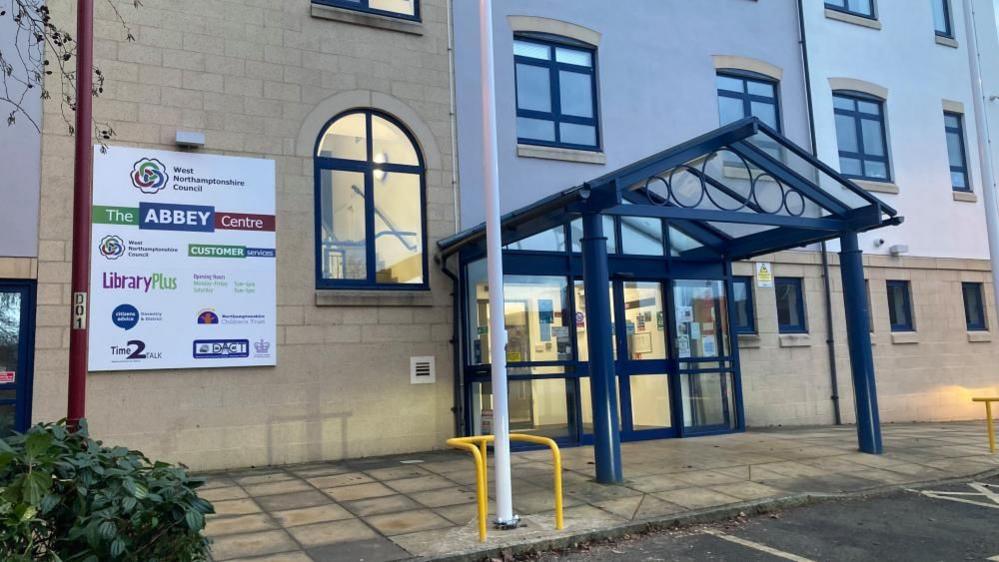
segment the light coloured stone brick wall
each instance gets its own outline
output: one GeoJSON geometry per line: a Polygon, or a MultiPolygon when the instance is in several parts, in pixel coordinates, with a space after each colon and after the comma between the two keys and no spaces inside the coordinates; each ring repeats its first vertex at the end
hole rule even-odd
{"type": "MultiPolygon", "coordinates": [[[[978,419],[985,416],[982,406],[971,402],[971,397],[999,393],[999,341],[992,341],[997,321],[988,261],[974,260],[865,256],[865,273],[870,285],[873,328],[872,338],[881,422],[936,421],[978,419]],[[891,333],[885,280],[910,280],[916,331],[912,333],[891,333]],[[983,282],[990,333],[969,333],[966,328],[961,282],[983,282]]],[[[803,277],[809,334],[805,336],[778,334],[774,289],[754,288],[759,337],[743,337],[740,351],[746,417],[748,426],[829,424],[834,421],[821,262],[818,252],[787,252],[762,258],[758,261],[772,261],[776,277],[803,277]]],[[[855,418],[841,279],[837,255],[830,254],[833,319],[839,394],[843,421],[850,424],[855,418]]],[[[752,275],[752,263],[734,264],[735,275],[752,275]]]]}
{"type": "MultiPolygon", "coordinates": [[[[455,230],[446,0],[422,0],[422,21],[407,33],[313,17],[309,0],[144,0],[138,11],[126,0],[115,1],[137,41],[129,43],[106,2],[97,2],[95,59],[107,78],[103,95],[95,102],[95,119],[110,122],[118,135],[110,143],[172,150],[177,129],[205,131],[207,153],[269,158],[276,161],[278,264],[278,367],[262,368],[89,374],[87,411],[93,434],[102,439],[140,449],[154,457],[183,462],[198,469],[355,457],[439,448],[452,433],[451,283],[430,260],[430,295],[414,306],[338,306],[335,293],[318,306],[314,280],[313,175],[311,152],[321,126],[338,113],[356,107],[372,107],[394,115],[414,133],[427,163],[427,231],[429,248],[455,230]],[[409,381],[409,357],[431,355],[437,359],[437,384],[413,386],[409,381]]],[[[55,100],[46,103],[44,120],[38,325],[33,421],[65,417],[68,338],[73,143],[55,100]]],[[[54,19],[66,29],[75,29],[75,2],[50,1],[54,19]]]]}

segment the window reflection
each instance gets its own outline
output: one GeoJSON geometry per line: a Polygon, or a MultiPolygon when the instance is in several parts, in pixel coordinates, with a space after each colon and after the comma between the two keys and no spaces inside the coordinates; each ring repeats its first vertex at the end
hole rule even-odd
{"type": "Polygon", "coordinates": [[[667,355],[662,298],[662,285],[657,282],[624,282],[623,289],[629,358],[633,360],[665,359],[667,355]]]}
{"type": "MultiPolygon", "coordinates": [[[[567,304],[567,280],[563,277],[529,276],[506,276],[504,280],[505,322],[508,337],[506,353],[507,362],[527,362],[571,360],[572,354],[567,304]]],[[[471,364],[485,364],[491,362],[491,354],[489,338],[489,298],[485,260],[480,260],[468,266],[468,299],[470,358],[471,364]]]]}
{"type": "Polygon", "coordinates": [[[726,325],[724,282],[720,281],[676,281],[674,287],[675,315],[675,334],[678,358],[715,357],[727,354],[728,342],[726,325]]]}
{"type": "MultiPolygon", "coordinates": [[[[568,397],[565,379],[541,379],[539,380],[514,380],[508,382],[508,395],[509,427],[511,431],[539,435],[551,438],[569,437],[569,420],[568,397]]],[[[472,422],[474,435],[494,434],[493,419],[493,396],[491,382],[477,382],[472,385],[472,422]]]]}

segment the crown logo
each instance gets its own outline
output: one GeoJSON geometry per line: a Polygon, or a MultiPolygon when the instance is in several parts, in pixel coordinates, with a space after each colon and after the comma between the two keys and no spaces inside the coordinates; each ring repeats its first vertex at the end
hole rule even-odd
{"type": "Polygon", "coordinates": [[[268,353],[271,346],[270,342],[266,341],[262,339],[254,343],[254,347],[256,352],[261,354],[268,353]]]}

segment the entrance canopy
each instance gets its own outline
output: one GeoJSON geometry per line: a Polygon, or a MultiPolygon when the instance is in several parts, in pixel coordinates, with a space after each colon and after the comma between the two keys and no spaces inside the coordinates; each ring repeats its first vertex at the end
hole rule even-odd
{"type": "MultiPolygon", "coordinates": [[[[597,213],[610,216],[664,218],[692,240],[678,257],[696,260],[739,260],[835,238],[846,232],[860,232],[902,222],[896,211],[752,116],[720,128],[585,183],[540,200],[502,217],[504,245],[565,223],[577,215],[597,213]]],[[[457,252],[482,253],[485,243],[485,226],[479,225],[438,242],[444,258],[457,252]]]]}

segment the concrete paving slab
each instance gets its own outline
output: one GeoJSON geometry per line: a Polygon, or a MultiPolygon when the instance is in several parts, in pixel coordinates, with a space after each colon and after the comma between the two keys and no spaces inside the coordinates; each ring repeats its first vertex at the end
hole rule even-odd
{"type": "Polygon", "coordinates": [[[253,513],[257,513],[261,511],[259,505],[252,499],[247,498],[245,499],[229,500],[213,502],[216,516],[233,515],[243,515],[253,513]]]}
{"type": "Polygon", "coordinates": [[[333,544],[373,539],[378,538],[377,533],[359,519],[351,519],[340,521],[319,523],[289,528],[287,532],[306,549],[333,544]]]}
{"type": "Polygon", "coordinates": [[[345,502],[344,506],[354,513],[360,516],[366,516],[412,510],[420,508],[422,506],[407,496],[396,495],[369,499],[349,502],[345,502]]]}
{"type": "Polygon", "coordinates": [[[411,554],[398,546],[390,540],[385,538],[376,538],[367,540],[346,542],[307,550],[308,560],[315,562],[386,562],[411,558],[411,554]]]}
{"type": "Polygon", "coordinates": [[[325,504],[329,502],[329,498],[325,496],[322,492],[315,490],[307,490],[309,491],[291,493],[283,495],[272,495],[255,498],[262,509],[273,512],[325,504]]]}
{"type": "Polygon", "coordinates": [[[448,520],[428,509],[370,516],[366,518],[367,523],[383,534],[389,536],[441,528],[450,528],[454,525],[448,520]]]}
{"type": "Polygon", "coordinates": [[[290,510],[273,512],[271,515],[280,525],[286,528],[297,526],[323,522],[335,521],[347,519],[352,519],[353,517],[347,510],[340,506],[335,504],[328,504],[290,510]]]}
{"type": "Polygon", "coordinates": [[[212,543],[212,555],[215,561],[222,561],[237,558],[263,555],[284,552],[292,552],[300,550],[298,546],[286,532],[279,530],[266,531],[218,537],[212,543]]]}
{"type": "Polygon", "coordinates": [[[731,496],[705,488],[694,487],[696,488],[686,488],[654,493],[655,497],[680,506],[691,509],[698,509],[715,506],[720,506],[739,502],[739,498],[731,496]]]}
{"type": "Polygon", "coordinates": [[[324,492],[334,499],[341,502],[358,500],[397,494],[397,492],[378,482],[371,482],[371,483],[325,489],[324,492]]]}
{"type": "Polygon", "coordinates": [[[277,525],[270,516],[264,513],[257,513],[257,514],[223,517],[215,517],[207,519],[205,533],[210,536],[216,537],[233,534],[249,533],[258,531],[276,529],[277,525]]]}

